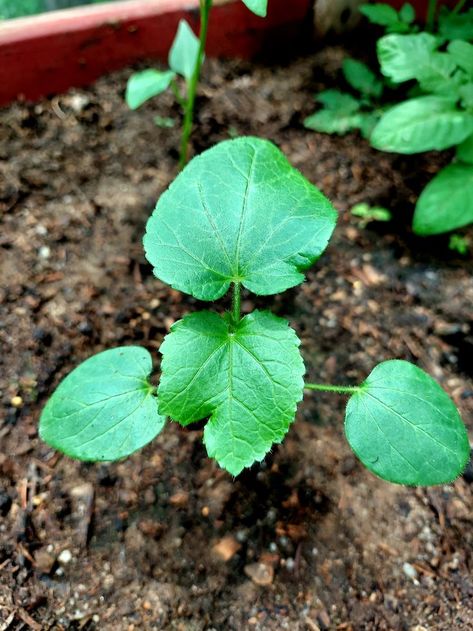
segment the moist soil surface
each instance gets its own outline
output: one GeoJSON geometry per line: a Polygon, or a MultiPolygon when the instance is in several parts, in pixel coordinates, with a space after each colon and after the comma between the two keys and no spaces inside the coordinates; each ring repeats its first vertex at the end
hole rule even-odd
{"type": "MultiPolygon", "coordinates": [[[[238,630],[465,630],[473,628],[473,470],[451,485],[424,490],[386,484],[366,471],[353,456],[343,436],[344,397],[308,392],[283,445],[275,447],[265,461],[234,479],[206,457],[200,425],[185,429],[171,422],[153,443],[127,460],[112,464],[83,464],[59,455],[38,439],[37,424],[41,408],[60,380],[78,363],[97,351],[121,345],[142,344],[151,351],[159,374],[159,346],[173,322],[203,305],[156,280],[140,245],[145,223],[158,197],[175,176],[180,112],[168,94],[132,113],[122,101],[128,70],[105,77],[88,90],[78,90],[32,105],[16,104],[0,112],[0,209],[3,217],[0,238],[0,391],[2,410],[0,425],[0,620],[2,629],[238,630]],[[173,129],[155,126],[155,116],[176,120],[173,129]]],[[[454,399],[471,431],[473,423],[473,284],[471,255],[463,258],[448,250],[448,237],[420,240],[409,229],[414,203],[423,186],[451,156],[432,153],[408,157],[375,152],[358,136],[330,137],[305,130],[301,121],[314,110],[313,93],[337,85],[344,49],[333,46],[276,68],[240,62],[206,62],[198,103],[193,149],[197,153],[230,136],[252,134],[274,140],[296,166],[331,199],[341,216],[330,247],[301,286],[270,299],[244,295],[243,311],[263,306],[288,319],[300,337],[310,381],[352,384],[361,382],[379,361],[395,357],[413,361],[431,373],[454,399]],[[349,209],[359,201],[386,206],[393,211],[393,221],[362,226],[349,209]]]]}

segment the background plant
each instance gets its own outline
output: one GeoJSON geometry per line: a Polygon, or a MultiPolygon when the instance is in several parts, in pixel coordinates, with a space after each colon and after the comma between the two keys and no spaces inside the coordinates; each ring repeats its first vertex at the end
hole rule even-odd
{"type": "Polygon", "coordinates": [[[337,91],[330,91],[319,94],[316,98],[325,108],[306,119],[305,125],[309,128],[328,133],[344,133],[359,128],[375,148],[385,151],[412,154],[432,150],[457,149],[453,162],[438,173],[419,196],[414,215],[413,228],[418,235],[430,235],[451,231],[473,222],[473,44],[473,9],[462,11],[466,3],[461,0],[451,12],[444,7],[437,11],[437,2],[430,1],[426,31],[419,32],[414,22],[416,13],[410,4],[405,4],[399,12],[384,4],[362,5],[361,10],[373,23],[383,26],[388,32],[377,41],[377,53],[383,78],[379,78],[363,63],[345,59],[343,70],[347,83],[360,93],[356,97],[337,91]],[[407,99],[403,96],[400,103],[388,106],[378,103],[385,88],[407,84],[410,88],[407,99]]]}
{"type": "Polygon", "coordinates": [[[242,138],[223,142],[193,159],[160,199],[147,225],[143,246],[157,278],[201,301],[215,301],[231,290],[233,307],[224,315],[208,310],[192,313],[175,323],[161,346],[161,378],[157,389],[149,379],[153,362],[147,350],[132,346],[107,350],[85,361],[63,380],[41,413],[40,435],[47,443],[77,459],[99,461],[121,459],[149,442],[164,428],[166,416],[185,426],[207,418],[203,438],[209,455],[233,475],[262,460],[274,444],[282,441],[292,423],[304,390],[323,391],[349,396],[344,429],[350,445],[365,466],[379,476],[395,483],[422,485],[450,482],[462,472],[469,456],[468,437],[455,405],[437,383],[418,367],[401,360],[389,360],[378,365],[361,385],[331,385],[303,382],[305,370],[298,337],[287,321],[268,311],[257,310],[241,317],[241,288],[263,295],[272,295],[304,282],[304,272],[322,255],[335,228],[337,213],[322,193],[293,168],[279,150],[269,142],[254,138],[242,138]]]}
{"type": "MultiPolygon", "coordinates": [[[[200,33],[197,39],[188,23],[184,20],[180,21],[177,33],[169,53],[168,61],[170,70],[164,71],[150,69],[131,75],[126,88],[126,101],[131,109],[136,109],[148,100],[171,88],[177,100],[183,110],[184,116],[180,150],[179,167],[183,168],[188,161],[189,143],[194,117],[194,106],[201,68],[204,58],[210,12],[212,5],[212,0],[200,0],[200,33]],[[185,81],[186,89],[185,96],[180,92],[176,76],[181,76],[185,81]]],[[[247,7],[257,15],[266,17],[268,0],[242,0],[247,7]]]]}

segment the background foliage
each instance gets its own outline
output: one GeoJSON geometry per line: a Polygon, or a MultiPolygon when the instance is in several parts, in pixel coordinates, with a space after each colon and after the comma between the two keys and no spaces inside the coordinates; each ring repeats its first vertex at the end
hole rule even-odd
{"type": "Polygon", "coordinates": [[[106,0],[0,0],[0,19],[6,19],[37,14],[48,11],[78,6],[103,2],[106,0]]]}

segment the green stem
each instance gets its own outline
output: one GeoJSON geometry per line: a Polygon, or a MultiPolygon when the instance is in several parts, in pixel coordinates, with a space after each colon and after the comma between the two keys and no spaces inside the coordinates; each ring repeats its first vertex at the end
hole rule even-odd
{"type": "Polygon", "coordinates": [[[199,48],[193,73],[188,85],[187,99],[185,104],[183,128],[181,140],[179,166],[182,170],[188,161],[189,143],[190,137],[192,130],[194,115],[194,109],[197,87],[200,75],[201,67],[203,62],[208,30],[209,15],[212,4],[212,0],[200,0],[200,21],[199,48]]]}
{"type": "Polygon", "coordinates": [[[452,14],[457,14],[462,10],[465,5],[467,0],[459,0],[459,1],[456,5],[452,11],[452,14]]]}
{"type": "Polygon", "coordinates": [[[328,392],[333,392],[341,394],[352,394],[357,392],[361,390],[361,386],[341,386],[321,384],[306,383],[304,385],[304,389],[319,391],[328,392]]]}
{"type": "Polygon", "coordinates": [[[435,26],[435,22],[437,10],[437,4],[438,0],[429,0],[426,26],[428,31],[433,32],[435,26]]]}
{"type": "Polygon", "coordinates": [[[232,303],[232,319],[235,326],[239,323],[241,316],[241,285],[239,282],[235,282],[233,286],[232,303]]]}

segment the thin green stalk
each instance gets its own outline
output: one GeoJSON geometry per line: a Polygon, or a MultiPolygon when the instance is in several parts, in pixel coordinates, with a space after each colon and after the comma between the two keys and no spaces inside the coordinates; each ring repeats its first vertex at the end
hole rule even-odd
{"type": "Polygon", "coordinates": [[[459,0],[459,1],[456,5],[452,11],[453,14],[457,14],[462,10],[465,5],[467,1],[468,0],[459,0]]]}
{"type": "Polygon", "coordinates": [[[240,320],[241,316],[241,285],[239,282],[235,282],[233,286],[232,303],[232,316],[233,324],[236,326],[240,320]]]}
{"type": "Polygon", "coordinates": [[[433,32],[435,25],[436,16],[437,12],[437,8],[438,0],[429,0],[426,26],[428,31],[433,32]]]}
{"type": "Polygon", "coordinates": [[[341,394],[352,394],[361,390],[361,386],[341,386],[321,384],[306,383],[304,385],[304,389],[319,391],[328,392],[333,392],[341,394]]]}
{"type": "Polygon", "coordinates": [[[194,109],[197,87],[204,56],[207,37],[210,10],[212,5],[212,0],[200,0],[200,22],[199,47],[196,62],[192,76],[188,84],[187,98],[184,110],[184,118],[180,152],[179,166],[182,170],[188,161],[189,145],[189,141],[192,130],[194,115],[194,109]]]}

